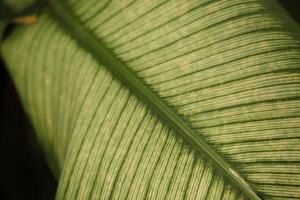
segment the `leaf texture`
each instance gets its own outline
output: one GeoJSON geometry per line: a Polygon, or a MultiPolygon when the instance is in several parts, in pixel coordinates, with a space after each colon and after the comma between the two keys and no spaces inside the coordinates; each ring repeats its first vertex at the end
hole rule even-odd
{"type": "MultiPolygon", "coordinates": [[[[74,20],[97,38],[168,106],[193,129],[196,137],[203,138],[233,169],[227,170],[246,181],[262,199],[300,199],[300,97],[300,63],[299,28],[274,1],[244,0],[208,1],[204,0],[170,1],[94,1],[66,1],[68,12],[74,13],[74,20]]],[[[79,45],[77,35],[81,35],[84,31],[75,27],[67,30],[63,28],[65,19],[58,20],[49,9],[40,19],[38,24],[28,27],[18,27],[4,43],[2,52],[19,92],[26,110],[33,124],[51,166],[59,181],[56,199],[249,199],[238,186],[232,183],[207,154],[198,151],[181,137],[167,119],[155,113],[151,105],[140,98],[139,93],[115,76],[112,68],[85,47],[82,41],[79,45]]]]}

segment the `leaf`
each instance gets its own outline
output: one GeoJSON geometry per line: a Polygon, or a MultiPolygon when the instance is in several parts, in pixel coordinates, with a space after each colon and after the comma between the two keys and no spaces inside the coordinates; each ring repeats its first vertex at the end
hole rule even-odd
{"type": "Polygon", "coordinates": [[[300,199],[300,131],[299,124],[300,111],[299,102],[300,76],[299,71],[300,63],[299,28],[274,1],[245,0],[215,1],[89,1],[65,1],[52,0],[37,24],[29,27],[18,27],[2,46],[2,54],[14,79],[24,106],[35,128],[50,165],[59,180],[57,199],[252,199],[300,199]]]}

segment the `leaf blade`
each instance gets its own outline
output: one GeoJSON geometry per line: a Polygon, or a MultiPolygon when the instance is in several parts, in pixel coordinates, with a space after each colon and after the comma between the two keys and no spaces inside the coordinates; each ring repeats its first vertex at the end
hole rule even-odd
{"type": "MultiPolygon", "coordinates": [[[[221,152],[225,153],[228,157],[240,171],[244,172],[245,166],[247,164],[257,164],[257,166],[264,166],[264,162],[270,163],[271,159],[267,157],[262,160],[258,157],[263,155],[273,157],[276,161],[283,160],[281,155],[288,155],[282,151],[277,154],[270,154],[270,151],[276,147],[270,145],[265,149],[268,151],[257,154],[252,152],[251,155],[237,150],[240,146],[239,142],[249,140],[249,145],[248,147],[251,151],[255,151],[258,146],[251,142],[256,140],[262,144],[268,144],[266,139],[276,137],[279,139],[283,139],[286,137],[293,139],[295,143],[287,143],[283,142],[278,144],[282,150],[290,148],[288,144],[293,144],[292,147],[296,147],[298,135],[296,131],[297,129],[297,105],[293,106],[291,99],[297,103],[297,94],[298,82],[293,82],[298,80],[296,75],[299,64],[297,59],[298,53],[298,44],[296,39],[291,37],[283,30],[280,24],[275,19],[270,20],[270,16],[261,14],[256,16],[257,13],[252,13],[249,18],[245,18],[241,17],[241,22],[246,19],[251,23],[251,17],[255,19],[252,23],[256,22],[259,18],[271,23],[271,27],[275,26],[277,29],[271,29],[267,32],[263,29],[253,33],[252,37],[247,38],[245,42],[239,39],[238,34],[233,36],[231,42],[235,41],[243,45],[236,45],[237,49],[243,53],[239,54],[233,55],[234,49],[227,45],[229,48],[222,48],[221,51],[216,51],[216,48],[211,48],[207,45],[207,49],[212,50],[211,58],[206,59],[213,63],[209,63],[204,59],[202,66],[208,67],[206,70],[214,72],[212,67],[221,66],[224,71],[220,71],[220,77],[230,81],[235,79],[240,76],[243,78],[238,82],[236,82],[231,86],[226,83],[221,81],[220,83],[224,83],[225,91],[220,93],[220,88],[217,83],[212,87],[198,91],[194,91],[190,90],[200,86],[195,85],[192,87],[187,84],[180,84],[183,83],[189,83],[190,76],[186,76],[187,78],[183,80],[181,76],[179,83],[177,80],[176,84],[180,86],[182,91],[186,92],[189,96],[177,96],[175,85],[169,77],[176,77],[182,73],[192,69],[199,69],[201,66],[198,61],[197,66],[192,64],[193,56],[185,56],[181,59],[173,59],[173,54],[163,53],[166,59],[172,59],[172,62],[167,65],[162,62],[165,61],[158,57],[157,61],[154,60],[154,64],[146,60],[155,58],[153,52],[149,58],[141,57],[135,59],[137,60],[132,60],[133,56],[129,56],[121,55],[121,58],[132,59],[128,64],[134,70],[136,66],[140,65],[140,67],[147,67],[137,72],[138,75],[143,77],[145,81],[157,90],[159,90],[161,96],[165,96],[168,103],[175,105],[179,112],[189,119],[193,119],[192,124],[201,130],[207,139],[208,138],[211,143],[216,144],[222,148],[221,152]],[[254,77],[252,81],[245,76],[242,76],[242,73],[236,73],[234,70],[228,73],[236,76],[226,76],[225,72],[230,71],[230,67],[238,68],[239,64],[244,67],[242,72],[249,76],[249,74],[254,77]],[[259,111],[268,110],[264,105],[267,105],[271,107],[269,114],[275,114],[284,117],[283,119],[274,119],[269,117],[263,112],[259,112],[255,111],[255,107],[259,111]],[[184,64],[190,67],[188,67],[183,70],[179,67],[183,59],[185,59],[192,62],[184,64]],[[259,49],[252,49],[256,44],[250,41],[254,41],[259,40],[259,49]],[[284,74],[290,70],[293,72],[290,75],[295,78],[290,79],[284,74]],[[169,72],[159,74],[157,71],[160,66],[162,70],[169,70],[169,72]],[[220,54],[228,57],[229,58],[217,59],[215,55],[220,54]],[[187,105],[183,98],[185,97],[189,100],[196,99],[197,101],[190,102],[187,105]],[[291,112],[285,115],[279,113],[283,113],[285,108],[289,108],[291,112]],[[242,120],[238,118],[240,112],[242,115],[250,120],[242,120]],[[268,68],[259,68],[258,65],[265,65],[272,68],[268,71],[268,68]],[[276,100],[279,107],[278,109],[272,109],[276,100]],[[252,68],[254,73],[249,70],[247,71],[245,66],[249,66],[251,70],[252,68]],[[262,78],[255,82],[258,77],[253,75],[261,75],[262,78]],[[254,108],[246,112],[245,108],[249,109],[251,104],[254,108]],[[278,87],[271,85],[274,83],[280,83],[278,87]],[[167,88],[171,88],[168,85],[174,88],[170,93],[167,88]],[[252,120],[259,116],[262,121],[256,120],[252,120]],[[251,95],[254,92],[258,95],[252,98],[251,95]],[[241,84],[241,86],[234,88],[236,84],[241,84]],[[246,55],[246,57],[239,58],[240,55],[246,55]],[[177,74],[172,72],[175,70],[179,70],[177,74]],[[266,32],[266,37],[260,33],[266,32]],[[271,35],[274,40],[268,40],[271,35]],[[226,63],[229,59],[233,60],[232,62],[226,63]],[[222,53],[225,49],[232,54],[226,52],[222,53]],[[284,52],[286,56],[279,56],[284,52]],[[236,112],[236,108],[240,108],[239,112],[236,112]],[[243,153],[241,156],[235,153],[243,153]],[[265,133],[262,135],[258,134],[261,132],[265,133]],[[159,67],[154,66],[155,62],[159,67]],[[253,114],[252,119],[249,113],[253,114]],[[247,50],[247,48],[252,50],[253,52],[247,50]],[[244,86],[245,91],[241,90],[244,86]],[[211,124],[205,124],[210,121],[211,124]],[[148,68],[152,65],[155,67],[148,68]],[[286,105],[285,102],[291,103],[286,105]],[[230,117],[232,114],[235,118],[230,117]],[[196,109],[198,113],[194,113],[196,109]],[[261,140],[265,137],[265,141],[261,140]],[[248,159],[252,157],[252,161],[248,159]],[[264,59],[269,62],[264,62],[264,59]],[[264,80],[264,79],[269,80],[269,82],[264,80]],[[256,87],[261,86],[261,89],[256,87]],[[255,106],[262,106],[259,108],[255,106]],[[287,118],[291,115],[290,119],[287,118]],[[169,80],[166,82],[163,80],[169,80]],[[224,112],[220,112],[222,109],[224,112]],[[229,136],[233,138],[228,138],[229,136]]],[[[69,159],[67,155],[66,167],[72,163],[68,161],[73,160],[76,166],[75,171],[70,174],[66,173],[69,169],[64,169],[63,177],[66,177],[64,184],[69,185],[70,188],[66,190],[62,189],[60,194],[66,193],[66,197],[73,198],[78,197],[77,195],[83,195],[79,197],[85,197],[84,195],[92,195],[92,197],[107,197],[107,193],[103,188],[102,192],[98,191],[100,186],[108,187],[107,191],[111,191],[109,185],[105,185],[106,181],[109,181],[108,177],[113,176],[113,171],[109,170],[106,166],[114,166],[115,160],[108,164],[109,157],[99,163],[97,162],[93,163],[90,157],[84,162],[85,153],[80,153],[82,151],[74,146],[80,143],[80,140],[85,140],[83,147],[91,146],[83,137],[73,136],[70,138],[76,138],[77,142],[71,141],[73,148],[67,152],[77,151],[81,154],[77,159],[69,159]],[[92,175],[85,175],[84,172],[97,172],[97,170],[88,166],[91,164],[86,164],[86,168],[80,168],[84,166],[77,162],[90,163],[87,160],[91,162],[94,167],[101,165],[107,174],[105,177],[100,176],[99,179],[93,180],[96,184],[95,189],[92,194],[88,192],[88,185],[80,189],[80,183],[91,183],[92,175]],[[78,173],[81,177],[77,177],[78,173]],[[74,180],[74,182],[70,182],[70,180],[74,180]]],[[[177,176],[175,176],[180,167],[172,168],[177,164],[180,166],[184,163],[180,161],[182,157],[181,150],[182,147],[177,147],[175,152],[176,156],[173,156],[170,162],[170,169],[165,171],[166,174],[174,175],[174,181],[169,181],[169,179],[163,178],[160,182],[157,176],[157,173],[161,175],[165,173],[153,172],[155,179],[154,184],[163,185],[163,189],[154,189],[150,180],[150,185],[152,185],[149,190],[151,195],[156,194],[161,195],[158,197],[165,198],[171,194],[165,191],[174,191],[174,184],[177,176]]],[[[128,181],[124,176],[128,172],[130,175],[130,171],[126,171],[126,168],[121,166],[131,166],[130,162],[126,159],[121,163],[120,174],[121,180],[125,181],[124,184],[120,183],[120,178],[115,178],[116,187],[117,192],[112,194],[112,196],[117,195],[121,195],[124,199],[127,194],[124,196],[121,194],[127,191],[132,191],[128,195],[132,197],[137,195],[132,188],[139,188],[135,185],[139,183],[139,178],[135,177],[141,177],[141,172],[137,173],[137,176],[132,173],[128,181]],[[119,189],[122,185],[128,189],[119,189]],[[127,186],[134,183],[133,187],[127,186]]],[[[264,193],[262,197],[268,197],[272,196],[275,198],[284,195],[297,195],[297,192],[290,189],[288,189],[286,194],[282,190],[274,193],[274,187],[264,185],[260,185],[265,178],[252,176],[251,182],[254,182],[259,191],[264,193]],[[268,188],[270,189],[268,193],[268,188]]],[[[208,181],[203,185],[202,183],[202,198],[208,198],[207,194],[212,195],[214,190],[212,189],[219,184],[215,178],[212,178],[212,174],[216,174],[210,172],[207,176],[203,173],[205,176],[208,181]]],[[[213,77],[214,73],[209,75],[205,70],[201,69],[201,75],[189,71],[193,78],[199,80],[200,79],[202,84],[212,86],[213,82],[209,81],[206,81],[205,77],[213,77]]],[[[296,154],[293,158],[292,153],[291,156],[286,158],[287,160],[295,163],[289,163],[292,165],[285,165],[290,169],[298,165],[298,157],[296,154]]],[[[233,199],[238,197],[235,192],[228,192],[228,187],[225,187],[225,191],[223,193],[224,197],[233,199]]],[[[98,139],[96,142],[97,146],[89,148],[92,153],[94,148],[98,149],[100,143],[107,144],[98,139]]],[[[186,48],[178,49],[175,48],[178,55],[187,50],[186,48]]],[[[126,10],[132,8],[130,7],[136,3],[130,3],[130,5],[123,9],[123,14],[127,12],[126,10]]],[[[255,167],[250,174],[256,174],[261,168],[255,167]]],[[[144,166],[138,162],[133,167],[138,170],[140,166],[144,166]]],[[[115,132],[107,133],[101,128],[101,135],[111,134],[115,132]]],[[[114,88],[108,88],[109,93],[113,91],[113,94],[117,94],[114,88]]],[[[216,40],[219,42],[214,46],[222,46],[222,40],[216,40]]],[[[205,58],[200,55],[204,51],[198,50],[197,52],[200,58],[205,58]]],[[[70,77],[66,74],[67,64],[63,69],[65,70],[64,75],[66,77],[70,77]]],[[[133,158],[134,153],[130,150],[128,154],[133,158]]],[[[79,135],[84,129],[79,131],[76,127],[75,130],[79,135]]],[[[55,107],[58,111],[60,107],[62,108],[63,104],[55,107]]],[[[147,53],[152,48],[150,44],[149,49],[145,49],[147,53]]],[[[226,26],[222,26],[222,31],[226,30],[226,26]]],[[[112,98],[107,98],[107,102],[112,101],[112,98]]],[[[110,148],[113,148],[113,143],[109,143],[110,148]]],[[[116,19],[123,15],[118,13],[120,15],[113,18],[116,19]]],[[[220,81],[220,79],[210,79],[214,81],[220,81]]],[[[118,101],[123,102],[118,96],[118,101]]],[[[138,154],[143,158],[143,154],[135,153],[138,154]]],[[[67,82],[62,82],[67,86],[68,86],[67,82]]],[[[58,92],[56,93],[61,95],[64,93],[58,92]]],[[[116,104],[110,104],[115,108],[116,104]]],[[[116,49],[115,52],[119,52],[121,51],[116,49]]],[[[248,36],[244,31],[244,36],[248,36]]],[[[40,102],[40,100],[36,100],[35,102],[40,102]]],[[[103,127],[109,127],[107,124],[103,127]]],[[[101,136],[95,136],[94,139],[101,136]]],[[[96,154],[101,157],[102,154],[96,154]]],[[[142,5],[143,4],[138,4],[134,6],[142,5]]],[[[235,19],[230,18],[233,22],[235,19]]],[[[235,27],[239,30],[242,28],[235,27]]],[[[95,123],[91,128],[96,126],[95,123]]],[[[252,1],[250,2],[254,3],[257,1],[252,1]]],[[[257,28],[261,28],[259,24],[257,28]]],[[[186,46],[190,46],[188,42],[186,46]]],[[[205,56],[210,54],[202,54],[205,56]]],[[[83,109],[87,109],[85,105],[83,109]]],[[[72,156],[72,153],[67,154],[72,156]]],[[[259,9],[263,8],[258,6],[259,9]]],[[[111,43],[110,46],[115,44],[111,43]]],[[[95,66],[99,67],[96,63],[95,66]]],[[[216,5],[220,6],[216,3],[214,4],[216,5]]],[[[37,72],[40,70],[34,70],[37,72]]],[[[92,141],[94,140],[90,139],[88,140],[92,141]]],[[[159,166],[157,169],[161,169],[159,166]]],[[[249,174],[246,174],[248,178],[249,174]]],[[[190,194],[186,195],[190,197],[190,194]]],[[[91,99],[90,97],[86,99],[91,99]]],[[[60,111],[59,113],[64,113],[60,111]]],[[[176,184],[178,188],[178,183],[176,184]]],[[[112,111],[107,112],[111,113],[112,111]]]]}
{"type": "Polygon", "coordinates": [[[260,199],[253,190],[243,179],[238,173],[234,171],[230,165],[211,147],[207,143],[203,138],[197,136],[197,132],[185,121],[172,109],[140,79],[132,72],[127,68],[125,64],[109,51],[102,41],[91,33],[82,25],[77,21],[75,17],[69,12],[67,7],[60,1],[53,1],[50,5],[50,12],[58,18],[58,21],[62,23],[62,27],[66,27],[67,31],[71,33],[77,33],[73,37],[77,39],[77,42],[83,46],[97,59],[99,63],[105,66],[117,77],[140,98],[159,116],[174,128],[179,135],[198,151],[205,154],[224,174],[234,184],[247,195],[249,199],[260,199]]]}

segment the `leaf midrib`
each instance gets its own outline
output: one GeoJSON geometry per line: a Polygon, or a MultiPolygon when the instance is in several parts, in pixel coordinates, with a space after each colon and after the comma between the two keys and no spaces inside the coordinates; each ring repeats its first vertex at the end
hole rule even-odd
{"type": "Polygon", "coordinates": [[[93,55],[97,62],[106,67],[119,79],[139,98],[154,111],[155,114],[167,124],[172,127],[175,132],[189,145],[196,151],[205,154],[212,162],[229,180],[233,185],[245,194],[250,199],[255,200],[259,200],[260,198],[248,183],[232,168],[230,164],[226,162],[214,148],[210,146],[200,134],[192,128],[192,126],[185,120],[173,109],[161,99],[157,93],[156,93],[129,69],[124,62],[115,56],[114,53],[107,48],[104,43],[85,27],[68,8],[61,0],[54,0],[49,2],[49,6],[47,12],[56,19],[59,24],[61,24],[63,29],[69,34],[87,51],[93,55]]]}

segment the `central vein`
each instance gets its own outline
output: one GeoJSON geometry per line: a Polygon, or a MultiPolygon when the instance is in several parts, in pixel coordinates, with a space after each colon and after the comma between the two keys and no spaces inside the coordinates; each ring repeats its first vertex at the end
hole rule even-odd
{"type": "Polygon", "coordinates": [[[194,130],[190,124],[180,116],[167,104],[147,85],[120,60],[115,56],[113,52],[108,49],[102,41],[98,38],[83,25],[67,7],[61,0],[54,0],[50,1],[49,10],[50,14],[55,17],[65,30],[84,48],[93,55],[98,62],[106,67],[131,90],[135,94],[152,109],[154,113],[164,120],[165,123],[172,127],[178,135],[196,151],[206,155],[212,162],[226,177],[232,184],[245,194],[249,199],[256,200],[260,199],[254,191],[238,173],[233,170],[229,163],[224,160],[205,140],[204,138],[200,136],[198,132],[194,130]]]}

